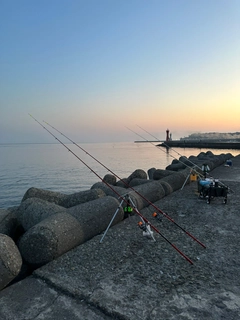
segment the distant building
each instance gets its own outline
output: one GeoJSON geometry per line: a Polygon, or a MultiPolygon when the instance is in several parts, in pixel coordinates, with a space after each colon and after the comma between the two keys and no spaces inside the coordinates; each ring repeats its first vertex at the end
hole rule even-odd
{"type": "Polygon", "coordinates": [[[237,140],[235,141],[240,140],[240,134],[239,132],[231,133],[225,133],[213,132],[210,132],[206,133],[193,133],[188,136],[189,137],[180,138],[180,140],[220,140],[230,140],[228,141],[237,140]]]}

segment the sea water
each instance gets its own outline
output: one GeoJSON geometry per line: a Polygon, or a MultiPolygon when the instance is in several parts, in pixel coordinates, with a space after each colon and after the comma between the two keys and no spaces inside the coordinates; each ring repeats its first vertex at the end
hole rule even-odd
{"type": "MultiPolygon", "coordinates": [[[[125,143],[102,143],[80,144],[81,149],[73,144],[66,144],[66,147],[60,144],[0,144],[0,208],[4,208],[19,205],[26,191],[32,187],[69,194],[90,189],[93,184],[100,181],[108,173],[113,173],[122,178],[127,178],[135,169],[142,169],[147,172],[150,168],[165,169],[173,160],[183,156],[197,155],[201,152],[205,152],[210,149],[188,149],[179,148],[166,150],[165,148],[159,148],[151,143],[140,143],[129,142],[125,143]]],[[[230,153],[234,156],[239,154],[240,150],[210,150],[215,154],[230,153]]]]}

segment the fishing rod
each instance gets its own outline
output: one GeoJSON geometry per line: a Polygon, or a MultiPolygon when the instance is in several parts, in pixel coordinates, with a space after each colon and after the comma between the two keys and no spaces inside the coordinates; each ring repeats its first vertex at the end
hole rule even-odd
{"type": "MultiPolygon", "coordinates": [[[[202,171],[202,168],[201,168],[193,162],[186,157],[182,155],[171,147],[172,152],[173,151],[179,155],[179,156],[184,157],[186,158],[188,162],[189,162],[196,167],[202,171]]],[[[159,139],[143,128],[141,126],[137,125],[138,127],[144,131],[157,140],[159,140],[159,139]]],[[[220,181],[218,181],[221,185],[229,189],[230,191],[230,188],[222,182],[220,181]]],[[[206,173],[210,178],[214,179],[214,177],[207,172],[206,173]]],[[[168,143],[164,142],[162,143],[168,148],[170,148],[167,144],[168,143]]],[[[194,170],[197,174],[203,177],[205,177],[198,172],[198,171],[194,170]]],[[[158,147],[163,151],[159,146],[156,147],[158,147]]],[[[183,161],[182,163],[186,165],[183,161]]],[[[181,162],[180,160],[177,161],[181,162]]]]}
{"type": "Polygon", "coordinates": [[[185,233],[190,237],[204,248],[206,248],[206,246],[200,241],[190,233],[173,220],[169,215],[165,213],[161,210],[145,197],[132,187],[125,181],[122,179],[115,173],[92,155],[86,151],[86,150],[76,143],[75,142],[60,131],[45,121],[43,122],[45,123],[53,129],[63,136],[84,152],[98,163],[107,170],[120,180],[122,182],[129,188],[132,190],[150,205],[164,216],[170,221],[173,223],[185,233]]]}
{"type": "MultiPolygon", "coordinates": [[[[127,205],[129,204],[127,200],[123,197],[113,188],[105,181],[100,177],[96,171],[95,171],[86,163],[75,153],[69,148],[49,130],[35,118],[30,114],[28,115],[33,119],[45,130],[52,136],[62,145],[81,162],[93,173],[115,193],[119,198],[127,203],[127,205]]],[[[193,263],[189,257],[187,256],[171,242],[157,229],[154,225],[137,210],[133,207],[133,211],[140,217],[142,221],[148,225],[157,233],[169,244],[183,257],[191,264],[193,265],[193,263]]]]}

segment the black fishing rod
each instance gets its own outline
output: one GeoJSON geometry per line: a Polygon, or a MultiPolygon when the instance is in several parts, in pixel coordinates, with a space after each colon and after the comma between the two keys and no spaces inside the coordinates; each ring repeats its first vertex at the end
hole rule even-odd
{"type": "Polygon", "coordinates": [[[46,123],[46,124],[56,131],[67,139],[84,152],[98,163],[107,170],[111,173],[127,186],[129,188],[132,190],[150,205],[164,216],[170,221],[173,223],[185,233],[195,241],[203,247],[206,248],[206,246],[189,232],[183,228],[177,223],[168,215],[161,210],[145,197],[132,187],[125,181],[119,177],[119,176],[97,159],[89,153],[83,148],[68,137],[60,131],[45,121],[43,122],[46,123]]]}
{"type": "MultiPolygon", "coordinates": [[[[105,181],[98,175],[96,171],[95,171],[76,154],[69,148],[49,130],[36,119],[30,114],[28,115],[33,119],[45,130],[52,136],[62,145],[72,154],[81,162],[93,173],[115,193],[121,200],[125,201],[127,205],[129,204],[128,200],[127,200],[123,197],[113,188],[105,181]]],[[[133,207],[133,211],[148,225],[157,233],[169,244],[183,257],[191,264],[193,265],[193,263],[189,257],[188,257],[179,249],[162,234],[151,222],[142,215],[139,211],[134,208],[133,207]]]]}
{"type": "MultiPolygon", "coordinates": [[[[137,126],[145,132],[149,134],[151,136],[157,140],[159,140],[159,139],[143,128],[141,126],[137,125],[137,126]]],[[[189,162],[196,167],[202,171],[202,168],[201,168],[193,162],[187,158],[185,157],[187,160],[189,162]]],[[[219,183],[220,184],[224,187],[228,188],[230,191],[230,188],[223,183],[224,182],[218,181],[219,183]]],[[[183,157],[183,155],[182,155],[171,147],[171,150],[178,154],[179,156],[183,157]]],[[[205,177],[199,173],[199,172],[194,169],[190,167],[193,171],[194,171],[199,175],[202,177],[205,177]]],[[[207,172],[206,173],[210,178],[214,179],[214,177],[207,172]]],[[[165,142],[162,143],[168,148],[170,148],[168,144],[165,142]]],[[[165,152],[167,151],[162,150],[163,149],[159,147],[161,146],[156,146],[163,151],[165,152]]],[[[187,166],[185,163],[179,160],[178,161],[180,162],[187,166]]]]}

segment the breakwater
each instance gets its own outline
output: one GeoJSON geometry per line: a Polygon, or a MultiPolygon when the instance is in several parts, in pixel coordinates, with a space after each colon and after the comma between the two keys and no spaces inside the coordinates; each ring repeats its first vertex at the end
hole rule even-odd
{"type": "Polygon", "coordinates": [[[169,148],[173,147],[190,148],[196,148],[225,149],[240,149],[240,142],[225,141],[213,140],[172,140],[170,141],[166,141],[158,145],[159,146],[169,148]]]}

